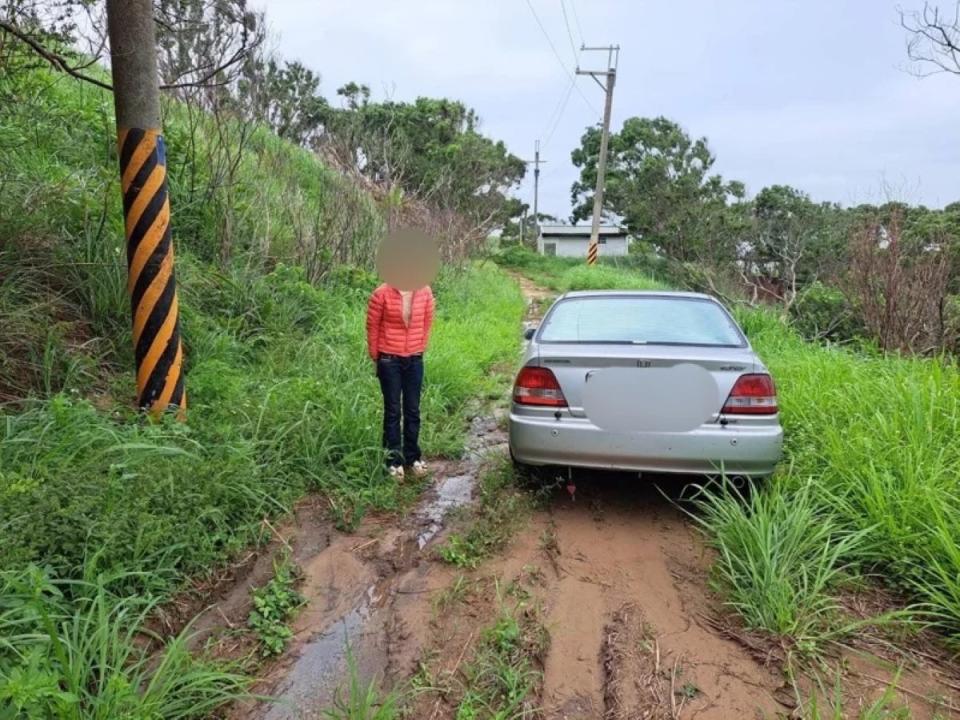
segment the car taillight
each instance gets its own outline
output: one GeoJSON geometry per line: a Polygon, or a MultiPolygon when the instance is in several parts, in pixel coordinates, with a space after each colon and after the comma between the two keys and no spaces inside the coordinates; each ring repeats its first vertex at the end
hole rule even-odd
{"type": "Polygon", "coordinates": [[[550,369],[538,367],[524,367],[518,375],[514,386],[513,399],[516,404],[558,407],[567,407],[567,402],[554,374],[550,369]]]}
{"type": "Polygon", "coordinates": [[[775,386],[771,377],[766,374],[746,374],[739,377],[730,393],[722,410],[722,414],[770,415],[778,412],[775,386]]]}

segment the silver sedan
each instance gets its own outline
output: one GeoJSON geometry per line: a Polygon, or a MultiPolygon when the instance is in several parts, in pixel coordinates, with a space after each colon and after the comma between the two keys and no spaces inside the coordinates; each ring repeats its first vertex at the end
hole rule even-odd
{"type": "Polygon", "coordinates": [[[511,458],[519,465],[599,468],[625,471],[708,474],[723,473],[729,476],[754,477],[771,475],[781,455],[782,441],[774,381],[729,312],[715,298],[697,293],[592,291],[566,293],[551,306],[539,327],[526,330],[527,347],[514,386],[509,425],[511,458]]]}

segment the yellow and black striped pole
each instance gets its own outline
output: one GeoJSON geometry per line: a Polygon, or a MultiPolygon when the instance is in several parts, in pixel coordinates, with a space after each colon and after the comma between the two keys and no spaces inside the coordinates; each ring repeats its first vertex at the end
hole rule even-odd
{"type": "Polygon", "coordinates": [[[139,406],[159,413],[171,405],[186,408],[182,366],[183,357],[178,308],[163,139],[157,129],[121,128],[118,133],[128,264],[128,290],[131,302],[139,406]]]}
{"type": "Polygon", "coordinates": [[[599,243],[592,240],[591,241],[588,246],[587,259],[587,264],[592,265],[597,262],[598,254],[598,249],[599,243]]]}
{"type": "Polygon", "coordinates": [[[179,407],[181,415],[186,409],[183,362],[166,171],[166,155],[161,131],[152,0],[107,0],[107,7],[115,104],[128,266],[128,292],[130,296],[136,368],[137,404],[155,416],[173,406],[179,407]]]}

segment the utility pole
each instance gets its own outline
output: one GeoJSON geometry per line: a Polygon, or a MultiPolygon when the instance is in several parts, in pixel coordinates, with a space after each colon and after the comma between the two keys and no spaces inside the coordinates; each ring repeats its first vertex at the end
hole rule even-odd
{"type": "Polygon", "coordinates": [[[534,195],[533,212],[535,225],[538,221],[538,190],[540,170],[540,141],[536,139],[535,146],[534,173],[534,195]]]}
{"type": "Polygon", "coordinates": [[[597,170],[597,177],[594,200],[591,233],[588,249],[587,260],[588,265],[596,264],[598,254],[600,219],[603,201],[609,133],[612,105],[612,99],[619,53],[619,45],[614,46],[590,47],[582,45],[581,51],[608,51],[607,69],[603,71],[583,71],[578,67],[576,71],[577,75],[590,75],[605,92],[605,100],[600,149],[597,170]],[[598,76],[605,76],[605,83],[598,80],[598,76]]]}
{"type": "Polygon", "coordinates": [[[533,228],[538,238],[538,251],[540,251],[539,242],[539,228],[538,205],[538,191],[540,171],[540,164],[548,161],[540,160],[540,140],[535,140],[535,149],[534,160],[528,160],[523,162],[534,165],[534,187],[533,210],[533,228]]]}
{"type": "Polygon", "coordinates": [[[187,407],[182,367],[183,357],[176,287],[167,182],[165,149],[161,131],[155,32],[152,0],[106,0],[109,36],[128,265],[128,293],[131,299],[133,344],[135,353],[137,397],[139,407],[158,417],[171,406],[178,406],[181,418],[187,407]]]}

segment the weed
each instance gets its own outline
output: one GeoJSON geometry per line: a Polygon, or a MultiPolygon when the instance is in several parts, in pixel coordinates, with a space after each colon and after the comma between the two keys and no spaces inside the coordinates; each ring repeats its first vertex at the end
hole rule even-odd
{"type": "Polygon", "coordinates": [[[472,661],[463,669],[464,689],[456,714],[457,720],[470,720],[484,718],[530,718],[537,716],[536,695],[541,679],[538,663],[546,649],[547,635],[540,618],[538,609],[522,600],[513,605],[508,605],[500,598],[500,613],[494,624],[484,630],[472,661]]]}
{"type": "MultiPolygon", "coordinates": [[[[807,720],[842,720],[852,716],[844,710],[841,673],[838,669],[832,690],[827,689],[819,676],[815,677],[815,690],[806,705],[804,716],[807,720]]],[[[909,720],[913,717],[910,709],[900,703],[897,693],[899,680],[901,672],[898,670],[880,696],[868,706],[864,707],[856,717],[860,720],[909,720]]]]}
{"type": "Polygon", "coordinates": [[[473,590],[473,586],[469,580],[464,575],[459,574],[453,583],[446,588],[435,597],[433,602],[434,612],[445,612],[451,607],[464,601],[473,590]]]}
{"type": "Polygon", "coordinates": [[[375,677],[367,683],[361,680],[356,660],[348,645],[347,652],[347,677],[346,688],[340,688],[336,691],[333,707],[325,711],[323,716],[328,720],[395,720],[401,717],[401,707],[405,698],[404,694],[397,691],[382,692],[375,677]]]}
{"type": "Polygon", "coordinates": [[[259,639],[264,655],[278,655],[283,652],[287,642],[292,636],[292,632],[287,622],[307,600],[294,588],[296,581],[293,567],[288,558],[284,557],[274,564],[274,577],[265,585],[252,591],[253,608],[249,616],[248,623],[259,639]]]}
{"type": "Polygon", "coordinates": [[[506,544],[532,507],[531,497],[516,486],[511,466],[505,461],[482,476],[479,488],[479,498],[471,510],[467,529],[462,532],[453,533],[444,545],[439,548],[438,553],[445,562],[463,568],[474,568],[506,544]]]}
{"type": "Polygon", "coordinates": [[[839,606],[828,592],[848,570],[842,559],[852,554],[865,535],[863,531],[850,532],[842,527],[816,503],[811,486],[802,487],[791,497],[778,492],[753,493],[745,498],[730,484],[706,487],[697,500],[701,513],[694,518],[711,532],[709,538],[720,553],[716,568],[719,584],[733,606],[742,614],[750,627],[762,628],[794,639],[800,651],[813,651],[813,645],[828,630],[838,614],[839,606]]]}
{"type": "Polygon", "coordinates": [[[221,705],[247,695],[247,680],[228,670],[193,657],[187,648],[188,630],[163,643],[145,631],[146,620],[156,607],[157,599],[117,595],[128,583],[128,577],[99,575],[92,581],[59,582],[34,566],[21,571],[0,573],[0,692],[0,707],[12,708],[13,717],[48,717],[84,719],[129,717],[185,719],[205,716],[221,705]],[[67,589],[74,600],[67,600],[67,589]]]}

